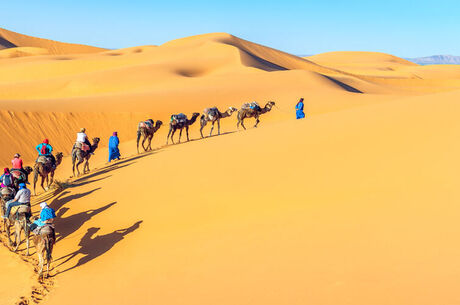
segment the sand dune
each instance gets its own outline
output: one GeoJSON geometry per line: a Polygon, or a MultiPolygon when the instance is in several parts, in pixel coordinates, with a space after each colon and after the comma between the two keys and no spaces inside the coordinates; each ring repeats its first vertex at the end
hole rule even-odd
{"type": "Polygon", "coordinates": [[[21,47],[28,47],[41,48],[46,50],[50,54],[69,54],[92,53],[100,52],[106,49],[101,48],[78,44],[65,43],[46,39],[29,36],[21,34],[1,28],[0,29],[0,50],[5,49],[21,47]]]}
{"type": "MultiPolygon", "coordinates": [[[[45,137],[66,156],[57,171],[57,180],[66,181],[72,173],[68,155],[78,128],[85,126],[89,135],[102,137],[101,146],[91,160],[92,174],[70,180],[65,190],[43,193],[33,199],[33,211],[37,213],[39,201],[47,200],[57,211],[58,242],[54,254],[53,286],[40,304],[287,304],[457,304],[456,287],[460,273],[457,220],[459,195],[456,186],[459,124],[460,70],[454,66],[419,66],[388,54],[365,52],[335,52],[301,58],[220,32],[174,40],[159,46],[144,46],[115,50],[95,50],[89,54],[74,52],[52,51],[44,45],[29,45],[22,51],[33,56],[9,56],[26,45],[0,50],[0,161],[7,166],[13,154],[20,151],[29,165],[35,160],[34,146],[45,137]],[[223,135],[199,140],[198,122],[190,128],[191,142],[164,147],[170,114],[181,112],[190,114],[215,105],[222,110],[251,100],[276,102],[276,108],[262,116],[260,128],[237,132],[235,115],[222,120],[223,135]],[[153,140],[155,151],[137,156],[135,151],[136,122],[148,118],[165,122],[153,140]],[[107,139],[115,129],[120,133],[123,161],[107,166],[107,139]],[[294,121],[294,106],[300,96],[306,99],[307,120],[294,121]]],[[[36,284],[30,265],[4,251],[0,253],[11,265],[0,265],[0,274],[6,281],[15,268],[22,268],[25,275],[10,283],[8,294],[0,293],[1,305],[29,295],[36,284]]],[[[2,29],[0,38],[19,46],[19,42],[2,29]]]]}

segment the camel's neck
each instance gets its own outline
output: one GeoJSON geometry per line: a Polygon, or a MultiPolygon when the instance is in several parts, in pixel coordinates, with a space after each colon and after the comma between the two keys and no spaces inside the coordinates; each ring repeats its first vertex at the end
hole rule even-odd
{"type": "Polygon", "coordinates": [[[272,108],[268,106],[264,106],[266,107],[262,108],[261,113],[265,113],[270,111],[271,109],[272,108]]]}
{"type": "Polygon", "coordinates": [[[188,125],[189,125],[193,124],[196,120],[198,116],[194,116],[188,121],[188,125]]]}
{"type": "Polygon", "coordinates": [[[93,143],[92,147],[91,148],[91,153],[93,153],[97,148],[98,147],[98,143],[93,143]]]}
{"type": "Polygon", "coordinates": [[[225,118],[231,116],[232,112],[231,113],[229,109],[228,111],[227,111],[223,113],[221,113],[221,118],[225,118]]]}

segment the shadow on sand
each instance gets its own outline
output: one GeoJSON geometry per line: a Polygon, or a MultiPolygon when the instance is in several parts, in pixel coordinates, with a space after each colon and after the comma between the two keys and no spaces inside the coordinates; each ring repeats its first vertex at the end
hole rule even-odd
{"type": "Polygon", "coordinates": [[[123,240],[125,236],[133,232],[139,228],[142,221],[138,221],[128,228],[120,229],[108,234],[93,236],[101,229],[96,227],[89,228],[86,233],[79,242],[80,249],[79,249],[60,258],[56,261],[63,260],[58,266],[66,263],[79,255],[83,255],[75,265],[63,271],[59,272],[55,275],[66,272],[85,264],[109,251],[114,245],[123,240]]]}
{"type": "Polygon", "coordinates": [[[97,209],[92,209],[82,212],[66,217],[62,217],[66,212],[71,209],[65,207],[61,208],[57,213],[56,226],[58,228],[57,233],[57,240],[55,241],[60,241],[71,234],[75,232],[80,228],[81,228],[84,223],[90,220],[90,219],[98,214],[103,212],[112,206],[116,204],[116,201],[108,204],[97,209]]]}

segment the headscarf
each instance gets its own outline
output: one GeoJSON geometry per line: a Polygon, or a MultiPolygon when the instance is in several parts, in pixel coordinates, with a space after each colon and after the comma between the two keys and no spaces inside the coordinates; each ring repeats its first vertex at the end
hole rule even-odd
{"type": "Polygon", "coordinates": [[[20,183],[19,185],[19,189],[23,189],[26,188],[26,184],[24,183],[20,183]]]}
{"type": "Polygon", "coordinates": [[[117,136],[117,132],[115,132],[117,131],[113,132],[113,136],[117,136]]]}
{"type": "Polygon", "coordinates": [[[4,168],[4,174],[9,174],[10,173],[9,168],[4,168]]]}
{"type": "Polygon", "coordinates": [[[17,152],[14,156],[14,158],[19,158],[20,156],[19,152],[18,154],[17,152]]]}
{"type": "Polygon", "coordinates": [[[87,130],[85,128],[81,128],[80,131],[81,132],[83,133],[87,130]]]}
{"type": "Polygon", "coordinates": [[[41,210],[42,209],[43,209],[47,207],[48,207],[47,202],[44,202],[40,203],[41,210]]]}
{"type": "Polygon", "coordinates": [[[48,139],[44,139],[43,142],[45,144],[49,144],[49,140],[48,139]]]}

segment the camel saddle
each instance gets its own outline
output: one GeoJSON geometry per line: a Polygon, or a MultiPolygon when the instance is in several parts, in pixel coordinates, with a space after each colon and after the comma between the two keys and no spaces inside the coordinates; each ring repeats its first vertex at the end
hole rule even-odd
{"type": "Polygon", "coordinates": [[[76,142],[74,146],[76,148],[81,150],[85,152],[88,152],[90,149],[89,145],[88,145],[85,143],[80,142],[76,142]]]}
{"type": "Polygon", "coordinates": [[[206,108],[204,111],[205,115],[206,113],[208,117],[210,120],[216,119],[214,118],[217,118],[219,112],[217,108],[218,107],[213,107],[211,108],[206,108]]]}
{"type": "Polygon", "coordinates": [[[261,109],[261,108],[258,103],[254,101],[255,102],[245,103],[242,105],[242,109],[250,109],[258,111],[262,110],[261,109]]]}
{"type": "Polygon", "coordinates": [[[16,206],[11,208],[10,213],[10,215],[20,214],[24,213],[24,214],[32,212],[31,211],[31,209],[29,205],[23,204],[22,205],[16,206]]]}
{"type": "Polygon", "coordinates": [[[25,181],[26,180],[26,176],[21,170],[17,169],[11,169],[10,172],[16,180],[17,179],[21,181],[25,181]]]}
{"type": "Polygon", "coordinates": [[[44,156],[39,156],[36,162],[37,163],[41,163],[47,166],[51,166],[52,164],[52,159],[50,157],[44,156]]]}
{"type": "Polygon", "coordinates": [[[4,187],[1,189],[1,193],[2,197],[4,196],[13,195],[14,197],[15,193],[15,190],[13,188],[9,187],[4,187]]]}
{"type": "Polygon", "coordinates": [[[139,127],[142,128],[152,129],[154,127],[152,123],[153,122],[147,121],[143,121],[139,123],[139,127]]]}
{"type": "Polygon", "coordinates": [[[171,116],[171,122],[175,122],[176,124],[179,123],[185,123],[187,119],[187,116],[185,114],[181,113],[180,114],[176,114],[171,116]]]}
{"type": "Polygon", "coordinates": [[[54,225],[50,224],[46,224],[42,226],[40,226],[36,228],[32,231],[35,235],[50,235],[50,234],[54,236],[55,232],[55,230],[54,225]]]}

